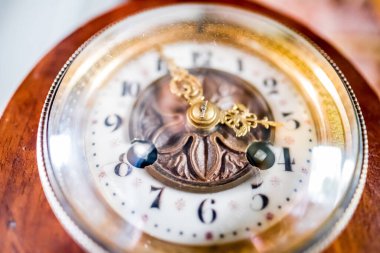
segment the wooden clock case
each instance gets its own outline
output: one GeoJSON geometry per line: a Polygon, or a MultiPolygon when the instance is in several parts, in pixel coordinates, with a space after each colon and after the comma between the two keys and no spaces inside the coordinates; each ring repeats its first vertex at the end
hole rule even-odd
{"type": "MultiPolygon", "coordinates": [[[[36,142],[38,125],[41,112],[46,96],[54,79],[67,60],[83,43],[100,30],[113,23],[137,12],[164,5],[187,1],[166,0],[150,1],[139,1],[135,0],[126,3],[95,19],[81,27],[54,47],[33,69],[22,83],[12,98],[0,120],[0,252],[41,252],[84,252],[81,248],[69,237],[52,212],[43,192],[39,178],[36,157],[36,142]]],[[[379,99],[362,76],[345,57],[327,42],[305,26],[281,14],[255,3],[243,1],[219,0],[218,3],[224,2],[229,5],[241,6],[257,11],[299,31],[307,36],[327,53],[341,69],[353,89],[360,104],[367,126],[369,149],[369,158],[367,182],[359,205],[352,219],[337,239],[327,248],[325,252],[380,252],[380,241],[378,237],[380,230],[380,158],[380,106],[379,99]]]]}

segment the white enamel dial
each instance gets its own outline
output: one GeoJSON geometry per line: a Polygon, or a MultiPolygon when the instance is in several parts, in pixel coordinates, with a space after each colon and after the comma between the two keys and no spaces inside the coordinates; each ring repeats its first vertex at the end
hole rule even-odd
{"type": "MultiPolygon", "coordinates": [[[[305,98],[292,79],[275,66],[258,55],[224,44],[178,42],[164,46],[164,53],[184,68],[205,67],[223,71],[239,77],[255,87],[265,99],[276,122],[282,122],[283,126],[270,130],[275,132],[275,137],[270,148],[275,156],[274,165],[234,187],[223,191],[208,193],[194,193],[173,188],[154,178],[142,168],[137,168],[128,163],[125,154],[131,146],[131,140],[129,136],[129,123],[133,107],[140,93],[156,80],[167,74],[166,63],[161,61],[157,51],[153,50],[140,54],[132,60],[124,63],[118,71],[92,95],[91,109],[86,118],[86,126],[84,135],[86,159],[93,178],[99,191],[109,205],[125,220],[153,237],[180,244],[205,245],[235,241],[246,238],[250,238],[274,225],[286,216],[301,201],[308,186],[312,149],[317,145],[315,125],[305,98]]],[[[226,99],[221,105],[227,109],[237,102],[226,99]]]]}

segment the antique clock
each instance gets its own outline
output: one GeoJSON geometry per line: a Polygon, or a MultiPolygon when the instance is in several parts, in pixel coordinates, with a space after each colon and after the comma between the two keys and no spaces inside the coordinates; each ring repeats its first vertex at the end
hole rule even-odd
{"type": "Polygon", "coordinates": [[[262,8],[248,2],[221,1],[183,2],[158,1],[148,8],[138,9],[132,14],[95,35],[77,50],[58,73],[45,102],[38,131],[37,156],[40,177],[45,194],[57,218],[68,232],[86,251],[93,252],[311,252],[323,250],[344,228],[356,208],[365,184],[368,154],[366,128],[357,100],[339,64],[314,41],[296,29],[265,13],[262,8]]]}

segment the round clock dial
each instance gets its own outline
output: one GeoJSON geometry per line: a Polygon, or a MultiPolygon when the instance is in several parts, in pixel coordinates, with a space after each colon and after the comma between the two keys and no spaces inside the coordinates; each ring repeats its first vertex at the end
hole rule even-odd
{"type": "Polygon", "coordinates": [[[90,251],[205,252],[216,247],[220,252],[228,250],[270,252],[293,250],[319,249],[335,236],[354,211],[364,183],[366,156],[366,140],[363,120],[352,93],[343,75],[332,60],[305,38],[279,23],[256,12],[215,4],[181,4],[153,9],[128,18],[106,30],[91,40],[72,57],[57,78],[49,96],[40,125],[39,160],[42,182],[50,203],[62,222],[79,242],[90,251]]]}
{"type": "Polygon", "coordinates": [[[89,168],[99,188],[111,206],[123,217],[150,234],[169,241],[191,244],[213,244],[215,236],[218,241],[232,241],[241,239],[252,233],[264,230],[286,215],[299,200],[308,183],[312,150],[317,146],[316,127],[304,97],[293,85],[290,79],[270,63],[258,57],[228,46],[181,42],[165,46],[165,54],[188,69],[196,68],[193,73],[203,82],[205,95],[222,109],[227,109],[237,102],[244,103],[261,117],[267,115],[285,124],[276,131],[262,126],[254,130],[248,136],[238,137],[232,130],[222,127],[200,132],[188,125],[186,117],[187,105],[171,93],[169,88],[170,76],[166,75],[167,69],[160,65],[160,56],[156,50],[145,52],[121,67],[109,81],[93,95],[94,103],[86,120],[85,135],[85,150],[89,168]],[[139,149],[147,149],[147,153],[157,151],[148,165],[141,166],[136,163],[139,149]],[[272,166],[257,168],[255,163],[248,160],[247,155],[268,161],[272,166]],[[208,64],[194,64],[194,55],[207,55],[208,64]],[[130,196],[139,196],[145,201],[138,201],[130,196]],[[251,173],[241,175],[245,170],[251,173]],[[231,216],[241,217],[231,220],[231,216]],[[183,218],[190,222],[182,223],[183,218]]]}

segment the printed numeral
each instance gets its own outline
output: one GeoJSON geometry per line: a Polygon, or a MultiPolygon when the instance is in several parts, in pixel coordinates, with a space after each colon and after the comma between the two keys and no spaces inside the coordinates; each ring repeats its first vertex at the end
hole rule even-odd
{"type": "Polygon", "coordinates": [[[269,95],[278,94],[277,86],[278,84],[276,79],[274,78],[267,78],[263,81],[265,88],[266,86],[269,90],[269,95]]]}
{"type": "Polygon", "coordinates": [[[287,119],[287,122],[292,122],[294,125],[294,129],[292,130],[295,130],[299,128],[300,128],[301,125],[299,121],[293,118],[292,119],[293,112],[284,112],[282,113],[283,117],[287,119]]]}
{"type": "Polygon", "coordinates": [[[119,115],[115,114],[114,114],[107,116],[104,122],[105,126],[110,127],[112,128],[112,132],[116,131],[121,125],[122,123],[122,119],[119,115]]]}
{"type": "Polygon", "coordinates": [[[290,158],[290,152],[289,148],[285,147],[282,148],[282,153],[279,158],[278,163],[278,164],[285,165],[285,171],[293,172],[292,171],[292,165],[296,164],[295,163],[295,160],[290,158]]]}
{"type": "Polygon", "coordinates": [[[266,195],[262,194],[257,194],[252,197],[250,205],[251,210],[256,211],[260,211],[264,209],[268,206],[269,202],[269,198],[266,195]]]}
{"type": "Polygon", "coordinates": [[[196,67],[210,67],[211,63],[211,61],[212,53],[209,51],[207,52],[202,53],[198,52],[193,52],[192,56],[193,66],[196,67]]]}
{"type": "Polygon", "coordinates": [[[138,95],[140,91],[140,84],[137,82],[132,82],[124,81],[122,84],[122,91],[121,95],[124,96],[132,96],[134,97],[138,95]]]}
{"type": "Polygon", "coordinates": [[[127,163],[126,154],[124,153],[122,153],[119,157],[120,164],[119,162],[114,168],[114,172],[117,176],[121,177],[125,177],[131,174],[132,170],[131,166],[128,164],[127,163]]]}
{"type": "Polygon", "coordinates": [[[202,223],[206,224],[210,224],[214,222],[216,220],[217,216],[217,215],[216,211],[213,208],[209,207],[215,204],[215,200],[213,199],[206,199],[202,201],[198,209],[198,217],[202,223]]]}
{"type": "Polygon", "coordinates": [[[160,209],[160,205],[162,193],[164,189],[164,187],[159,187],[151,186],[151,188],[150,192],[153,192],[158,191],[158,195],[156,197],[153,201],[150,207],[151,208],[153,208],[160,209]]]}

